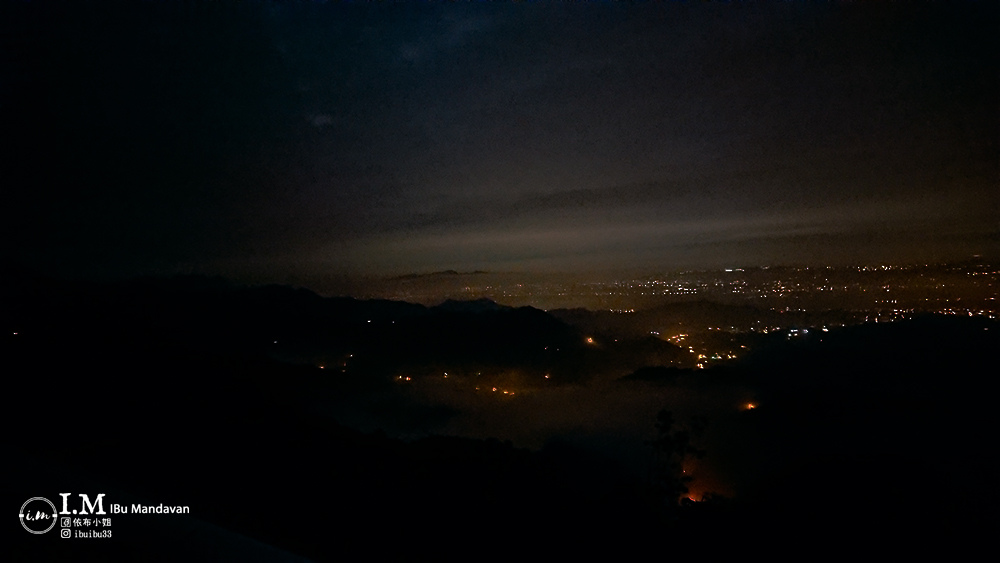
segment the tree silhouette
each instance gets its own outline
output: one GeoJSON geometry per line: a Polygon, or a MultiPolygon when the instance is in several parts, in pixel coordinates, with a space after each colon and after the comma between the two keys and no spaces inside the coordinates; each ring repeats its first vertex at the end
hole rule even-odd
{"type": "Polygon", "coordinates": [[[662,496],[664,506],[670,513],[678,506],[682,496],[688,492],[687,484],[694,478],[684,474],[683,463],[690,456],[700,459],[706,455],[704,451],[693,446],[692,439],[700,435],[706,423],[703,419],[695,419],[689,426],[679,425],[675,422],[672,412],[664,409],[658,413],[656,426],[658,430],[658,436],[651,444],[654,449],[651,478],[653,485],[662,496]]]}

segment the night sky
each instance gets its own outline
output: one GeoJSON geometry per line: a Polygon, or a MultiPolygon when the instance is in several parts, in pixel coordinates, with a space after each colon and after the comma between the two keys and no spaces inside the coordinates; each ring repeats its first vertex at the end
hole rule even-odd
{"type": "Polygon", "coordinates": [[[587,272],[626,269],[956,260],[1000,253],[999,6],[996,2],[802,2],[514,4],[350,5],[316,3],[10,2],[0,6],[0,176],[5,266],[64,276],[97,277],[194,273],[273,282],[440,271],[587,272]]]}

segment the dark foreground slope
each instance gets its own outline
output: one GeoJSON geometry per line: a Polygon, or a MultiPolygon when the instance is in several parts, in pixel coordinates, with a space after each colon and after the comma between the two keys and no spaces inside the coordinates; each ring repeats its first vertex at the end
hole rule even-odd
{"type": "Polygon", "coordinates": [[[998,466],[992,453],[997,426],[995,383],[1000,327],[994,320],[929,316],[904,322],[848,327],[830,334],[816,331],[809,337],[762,348],[745,369],[760,381],[761,406],[746,414],[759,429],[766,469],[753,502],[777,520],[796,513],[798,525],[813,534],[827,533],[817,526],[878,539],[904,538],[918,545],[941,537],[987,538],[989,514],[999,501],[995,477],[998,466]]]}

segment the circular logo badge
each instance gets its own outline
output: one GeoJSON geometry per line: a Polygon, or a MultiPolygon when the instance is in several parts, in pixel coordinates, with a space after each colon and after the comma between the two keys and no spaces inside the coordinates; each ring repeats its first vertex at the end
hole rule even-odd
{"type": "Polygon", "coordinates": [[[33,534],[42,534],[47,532],[55,526],[57,519],[56,507],[48,500],[42,497],[33,497],[24,503],[21,508],[19,515],[22,526],[29,532],[33,534]]]}

